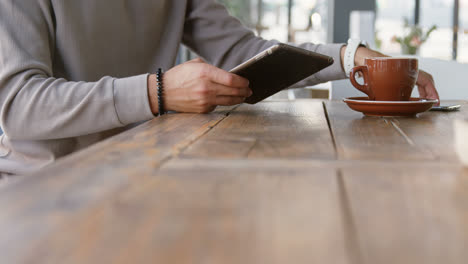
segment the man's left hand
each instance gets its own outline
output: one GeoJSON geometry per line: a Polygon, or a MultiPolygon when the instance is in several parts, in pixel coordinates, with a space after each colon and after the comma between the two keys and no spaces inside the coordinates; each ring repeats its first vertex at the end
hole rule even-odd
{"type": "MultiPolygon", "coordinates": [[[[421,98],[431,99],[435,99],[439,100],[439,96],[432,75],[420,69],[418,78],[417,83],[419,94],[421,98]]],[[[359,47],[356,52],[355,59],[355,64],[358,66],[365,64],[365,58],[378,57],[388,57],[388,56],[376,51],[363,47],[359,47]]],[[[343,47],[341,52],[343,60],[344,55],[344,51],[345,47],[343,47]]],[[[436,104],[439,105],[439,103],[436,104]]]]}
{"type": "Polygon", "coordinates": [[[435,99],[439,100],[439,96],[437,90],[436,91],[434,80],[432,76],[428,73],[420,69],[418,78],[417,83],[419,94],[421,98],[431,99],[435,99]]]}

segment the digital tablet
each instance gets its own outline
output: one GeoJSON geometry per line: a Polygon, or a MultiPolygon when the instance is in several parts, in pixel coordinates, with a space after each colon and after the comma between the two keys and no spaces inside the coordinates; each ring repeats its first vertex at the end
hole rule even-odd
{"type": "Polygon", "coordinates": [[[253,93],[250,97],[246,98],[245,103],[254,104],[304,79],[333,64],[333,58],[328,56],[285,44],[277,44],[262,52],[231,70],[230,72],[243,77],[249,80],[251,89],[253,93]]]}

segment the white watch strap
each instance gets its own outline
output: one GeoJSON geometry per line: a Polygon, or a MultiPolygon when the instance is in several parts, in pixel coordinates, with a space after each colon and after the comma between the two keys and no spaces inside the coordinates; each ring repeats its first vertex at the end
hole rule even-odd
{"type": "Polygon", "coordinates": [[[346,76],[349,77],[352,70],[355,66],[355,55],[358,48],[362,43],[359,39],[349,39],[348,42],[345,52],[344,59],[344,68],[346,76]]]}

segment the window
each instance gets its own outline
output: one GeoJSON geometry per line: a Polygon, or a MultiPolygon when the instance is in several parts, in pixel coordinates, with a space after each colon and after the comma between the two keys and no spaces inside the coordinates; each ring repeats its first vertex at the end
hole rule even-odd
{"type": "Polygon", "coordinates": [[[430,57],[448,60],[453,59],[457,54],[456,59],[461,62],[468,62],[468,0],[377,0],[376,40],[380,49],[385,53],[393,55],[401,54],[402,50],[401,45],[391,40],[396,36],[401,36],[404,32],[404,19],[406,19],[412,24],[416,23],[426,31],[434,25],[438,27],[421,47],[418,54],[424,57],[430,57]],[[459,17],[458,40],[454,47],[454,15],[459,11],[459,17]],[[458,1],[460,4],[459,8],[454,4],[458,1]],[[419,9],[417,9],[417,4],[419,2],[419,9]]]}
{"type": "MultiPolygon", "coordinates": [[[[275,39],[282,42],[297,43],[309,42],[318,43],[325,43],[327,39],[328,9],[328,4],[329,0],[217,0],[226,6],[232,15],[240,19],[244,24],[252,29],[260,36],[266,39],[275,39]]],[[[272,98],[279,99],[303,97],[313,97],[328,98],[328,93],[329,85],[325,85],[321,88],[317,88],[313,90],[300,89],[283,91],[273,96],[272,98]]]]}
{"type": "Polygon", "coordinates": [[[459,35],[458,40],[459,38],[458,51],[459,49],[458,56],[458,60],[461,62],[468,63],[468,0],[461,0],[460,3],[460,24],[459,35]]]}
{"type": "MultiPolygon", "coordinates": [[[[412,24],[416,23],[426,31],[435,24],[438,28],[433,32],[427,42],[422,45],[417,54],[421,56],[449,60],[455,57],[459,62],[468,62],[468,0],[376,0],[377,8],[376,31],[376,40],[377,48],[383,52],[392,55],[398,55],[402,53],[402,47],[394,41],[394,36],[401,36],[404,32],[405,18],[412,24]],[[454,49],[454,12],[458,11],[459,17],[458,40],[454,49]],[[454,5],[458,1],[460,6],[454,5]]],[[[298,43],[307,42],[324,43],[327,39],[328,13],[328,0],[218,0],[226,5],[233,15],[239,18],[262,37],[269,39],[276,39],[280,41],[298,43]]]]}
{"type": "Polygon", "coordinates": [[[426,29],[433,25],[437,25],[437,30],[435,30],[431,36],[421,49],[420,55],[424,57],[431,57],[449,60],[452,58],[453,28],[453,16],[454,0],[421,0],[421,18],[420,25],[426,29]]]}
{"type": "Polygon", "coordinates": [[[404,31],[404,19],[413,19],[414,14],[415,4],[413,1],[403,0],[377,0],[376,38],[377,48],[388,54],[399,54],[401,51],[400,46],[392,41],[393,37],[404,31]]]}
{"type": "Polygon", "coordinates": [[[276,39],[283,42],[291,42],[295,43],[310,42],[319,42],[324,43],[327,38],[327,20],[328,0],[297,0],[293,1],[289,0],[218,0],[227,7],[231,14],[237,17],[247,26],[253,29],[259,35],[267,39],[276,39]]]}

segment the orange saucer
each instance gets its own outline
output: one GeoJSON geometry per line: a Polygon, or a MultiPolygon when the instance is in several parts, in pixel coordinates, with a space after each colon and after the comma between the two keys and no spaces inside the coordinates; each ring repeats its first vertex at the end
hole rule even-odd
{"type": "Polygon", "coordinates": [[[438,102],[438,100],[427,99],[417,98],[412,98],[408,101],[373,101],[366,97],[351,97],[343,100],[350,108],[356,111],[361,112],[365,115],[370,116],[414,116],[419,113],[429,110],[432,106],[438,102]]]}

